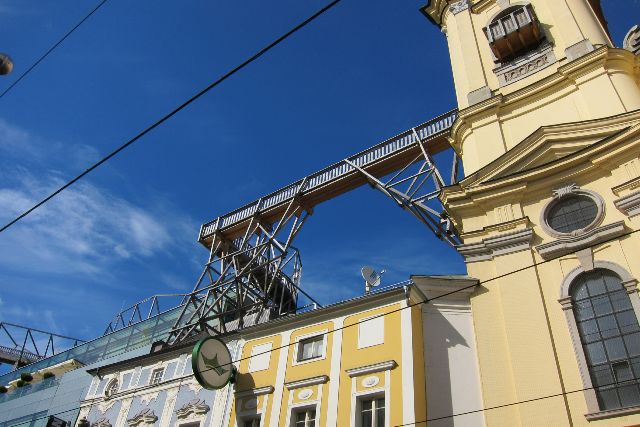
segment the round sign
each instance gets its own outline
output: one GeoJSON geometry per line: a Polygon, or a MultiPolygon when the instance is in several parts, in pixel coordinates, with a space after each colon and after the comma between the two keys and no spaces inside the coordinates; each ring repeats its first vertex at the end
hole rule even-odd
{"type": "Polygon", "coordinates": [[[221,341],[212,337],[209,337],[199,340],[194,347],[192,354],[192,365],[194,374],[199,384],[206,389],[212,390],[222,388],[227,385],[232,378],[234,372],[234,368],[231,362],[231,355],[225,344],[221,341]]]}

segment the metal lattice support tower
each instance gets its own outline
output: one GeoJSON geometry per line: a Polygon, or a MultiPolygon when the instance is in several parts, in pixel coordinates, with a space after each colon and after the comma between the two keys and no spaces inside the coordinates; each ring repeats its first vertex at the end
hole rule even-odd
{"type": "Polygon", "coordinates": [[[65,350],[70,347],[74,347],[83,342],[82,340],[23,326],[5,322],[0,322],[0,363],[12,364],[14,369],[37,361],[41,359],[55,355],[58,347],[58,352],[65,350]]]}
{"type": "MultiPolygon", "coordinates": [[[[248,223],[242,236],[234,239],[228,239],[216,226],[210,245],[209,259],[192,293],[186,297],[181,313],[167,341],[171,345],[203,332],[215,335],[222,334],[274,318],[296,312],[299,291],[317,304],[310,296],[300,289],[301,263],[299,251],[290,245],[312,211],[301,205],[298,197],[293,197],[279,219],[274,222],[265,223],[259,215],[254,215],[248,223]]],[[[304,186],[300,184],[298,194],[304,186]]]]}
{"type": "MultiPolygon", "coordinates": [[[[301,268],[300,255],[291,244],[316,205],[368,183],[381,191],[419,219],[441,239],[454,246],[460,242],[438,198],[444,182],[431,156],[451,148],[447,139],[458,112],[454,110],[435,118],[293,183],[266,196],[203,225],[198,240],[209,249],[209,257],[192,293],[185,297],[180,314],[165,344],[173,345],[203,333],[217,335],[295,312],[300,291],[315,304],[314,300],[300,288],[301,268]],[[383,178],[392,174],[391,179],[383,182],[383,178]]],[[[454,152],[452,180],[457,176],[458,159],[454,152]]]]}

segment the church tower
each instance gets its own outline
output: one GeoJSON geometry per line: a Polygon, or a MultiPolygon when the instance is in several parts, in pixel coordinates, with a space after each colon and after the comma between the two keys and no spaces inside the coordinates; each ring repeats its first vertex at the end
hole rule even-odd
{"type": "Polygon", "coordinates": [[[640,59],[632,50],[614,47],[599,0],[431,0],[421,11],[442,30],[448,42],[459,112],[449,141],[463,161],[465,179],[443,190],[441,199],[461,236],[460,254],[464,256],[469,275],[481,281],[471,300],[486,426],[640,426],[640,297],[637,289],[640,272],[640,180],[640,59]]]}

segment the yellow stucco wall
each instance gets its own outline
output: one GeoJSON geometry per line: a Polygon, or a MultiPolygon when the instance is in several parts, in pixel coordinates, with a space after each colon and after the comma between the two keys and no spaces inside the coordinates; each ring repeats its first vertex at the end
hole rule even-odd
{"type": "MultiPolygon", "coordinates": [[[[450,7],[443,7],[442,28],[447,37],[460,117],[454,128],[454,145],[462,156],[466,174],[472,173],[496,159],[540,126],[584,120],[631,111],[640,108],[640,94],[637,58],[625,51],[612,48],[611,41],[586,0],[571,1],[537,0],[530,1],[552,48],[556,62],[515,82],[501,86],[496,71],[500,65],[495,62],[483,29],[502,10],[501,6],[521,5],[528,2],[500,2],[496,0],[471,1],[472,6],[457,13],[452,12],[450,7]],[[597,50],[579,58],[568,57],[567,50],[583,41],[597,50]],[[480,102],[476,99],[471,103],[468,95],[483,88],[489,91],[492,98],[480,102]]],[[[438,5],[446,0],[434,0],[438,5]]]]}
{"type": "MultiPolygon", "coordinates": [[[[404,326],[401,321],[402,307],[407,307],[404,303],[396,302],[373,305],[364,301],[362,309],[351,310],[348,315],[344,315],[319,321],[308,320],[289,329],[283,324],[279,325],[280,331],[249,339],[244,343],[237,381],[229,425],[233,426],[248,414],[259,412],[265,426],[270,425],[277,393],[282,393],[277,418],[277,426],[287,426],[293,408],[317,405],[318,426],[332,425],[327,414],[331,411],[336,412],[336,426],[350,426],[355,416],[353,405],[360,394],[386,395],[389,425],[398,425],[406,421],[403,409],[403,398],[408,391],[414,400],[411,417],[417,420],[425,419],[426,409],[424,364],[420,306],[406,309],[410,322],[404,326]],[[358,349],[359,322],[377,315],[383,315],[384,328],[383,343],[358,349]],[[318,334],[326,334],[323,357],[303,362],[296,362],[295,341],[318,334]],[[249,373],[249,358],[253,347],[271,342],[274,349],[267,370],[249,373]],[[247,391],[271,386],[275,389],[259,396],[253,404],[258,408],[252,412],[245,402],[254,396],[246,396],[247,391]],[[393,362],[392,367],[363,373],[349,374],[349,370],[378,364],[382,362],[393,362]],[[410,352],[410,384],[403,384],[403,352],[410,352]],[[329,403],[332,384],[337,383],[337,407],[332,408],[329,403]],[[318,383],[290,389],[290,384],[320,377],[318,383]],[[402,330],[407,325],[411,330],[412,342],[403,343],[402,330]],[[340,334],[340,346],[337,360],[334,359],[334,345],[336,334],[340,334]],[[306,399],[300,396],[301,390],[312,390],[311,397],[306,399]],[[281,349],[276,349],[287,342],[293,344],[281,349]],[[337,362],[339,370],[332,369],[332,364],[337,362]],[[280,365],[281,353],[287,359],[280,365]]],[[[399,295],[396,300],[405,298],[399,295]]]]}
{"type": "MultiPolygon", "coordinates": [[[[623,221],[627,232],[638,229],[640,216],[627,216],[613,202],[640,189],[640,59],[627,51],[613,48],[609,38],[587,1],[529,0],[552,46],[556,62],[513,83],[501,86],[487,40],[481,29],[503,8],[527,2],[488,0],[471,1],[470,8],[450,8],[454,1],[434,0],[426,10],[443,27],[449,47],[460,116],[452,129],[451,143],[462,157],[466,178],[459,185],[445,190],[442,198],[466,244],[481,245],[489,239],[531,229],[532,237],[527,249],[508,250],[467,262],[468,273],[482,282],[471,299],[484,404],[487,408],[525,401],[529,402],[485,411],[487,426],[603,426],[640,424],[640,414],[588,421],[584,415],[591,411],[586,393],[579,390],[585,387],[567,316],[559,302],[561,285],[569,272],[582,265],[577,256],[571,253],[554,260],[544,259],[535,247],[558,239],[547,234],[540,223],[541,212],[553,197],[552,190],[572,182],[603,197],[606,210],[601,226],[623,221]],[[594,49],[570,59],[567,49],[587,39],[594,49]],[[489,97],[470,104],[468,94],[485,86],[490,90],[489,97]]],[[[615,263],[635,278],[640,278],[637,256],[640,251],[640,237],[636,234],[594,246],[592,260],[615,263]]]]}

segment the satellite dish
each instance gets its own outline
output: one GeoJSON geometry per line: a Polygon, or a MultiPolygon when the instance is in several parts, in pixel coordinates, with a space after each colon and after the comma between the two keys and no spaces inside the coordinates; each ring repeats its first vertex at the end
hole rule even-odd
{"type": "Polygon", "coordinates": [[[362,276],[365,281],[365,286],[367,294],[372,287],[379,286],[381,282],[381,278],[382,274],[386,271],[384,269],[379,275],[371,266],[365,266],[361,268],[361,272],[362,276]]]}
{"type": "Polygon", "coordinates": [[[0,53],[0,75],[6,75],[10,73],[12,71],[13,67],[13,62],[11,58],[6,54],[2,53],[0,53]]]}

